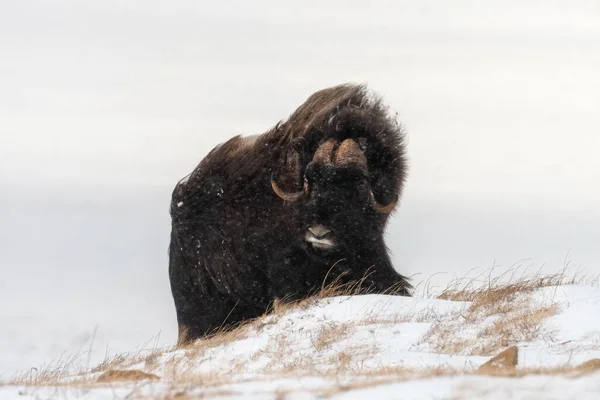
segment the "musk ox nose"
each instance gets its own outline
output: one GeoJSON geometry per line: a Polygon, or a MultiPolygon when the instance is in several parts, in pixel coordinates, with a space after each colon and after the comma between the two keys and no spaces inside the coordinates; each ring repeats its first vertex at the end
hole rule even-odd
{"type": "Polygon", "coordinates": [[[310,226],[308,229],[314,236],[317,239],[322,239],[326,237],[330,232],[331,234],[331,230],[321,225],[317,225],[315,226],[310,226]]]}
{"type": "Polygon", "coordinates": [[[333,248],[335,244],[332,231],[329,229],[321,225],[315,225],[309,227],[305,235],[305,241],[311,244],[315,249],[325,250],[333,248]]]}

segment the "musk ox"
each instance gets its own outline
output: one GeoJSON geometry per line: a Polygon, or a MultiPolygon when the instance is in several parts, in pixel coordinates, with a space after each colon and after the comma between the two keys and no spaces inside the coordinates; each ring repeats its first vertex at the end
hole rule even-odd
{"type": "Polygon", "coordinates": [[[345,84],[315,92],[287,120],[280,122],[265,134],[248,137],[237,136],[214,148],[191,173],[177,184],[173,192],[171,206],[172,227],[169,251],[169,274],[179,328],[179,343],[183,344],[227,326],[262,315],[276,299],[301,299],[321,288],[327,281],[349,282],[363,279],[362,286],[379,293],[393,289],[394,294],[409,295],[410,283],[393,268],[384,239],[384,232],[389,216],[399,201],[407,171],[403,129],[388,113],[381,100],[363,85],[345,84]]]}

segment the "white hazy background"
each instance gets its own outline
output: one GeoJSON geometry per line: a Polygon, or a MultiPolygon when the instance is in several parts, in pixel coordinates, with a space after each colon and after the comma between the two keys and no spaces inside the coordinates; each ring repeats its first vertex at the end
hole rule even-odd
{"type": "Polygon", "coordinates": [[[288,115],[314,91],[346,81],[368,83],[397,111],[409,134],[410,176],[402,204],[388,229],[388,241],[398,270],[422,281],[435,274],[431,282],[438,286],[473,269],[478,274],[495,266],[499,274],[515,263],[530,270],[558,271],[568,262],[590,274],[600,273],[600,5],[599,1],[395,1],[231,1],[227,2],[159,1],[0,0],[0,353],[0,378],[66,354],[83,354],[75,361],[85,364],[100,361],[107,352],[134,350],[137,345],[169,345],[176,339],[176,323],[167,274],[170,194],[175,182],[191,171],[212,147],[234,135],[261,133],[288,115]]]}

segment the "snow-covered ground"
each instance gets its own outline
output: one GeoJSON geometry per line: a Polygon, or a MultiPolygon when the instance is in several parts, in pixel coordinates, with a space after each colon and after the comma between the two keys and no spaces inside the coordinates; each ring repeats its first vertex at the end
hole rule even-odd
{"type": "Polygon", "coordinates": [[[499,287],[472,294],[462,293],[447,294],[442,298],[410,298],[378,295],[342,296],[318,299],[291,307],[282,306],[273,313],[237,330],[217,335],[182,349],[163,348],[133,353],[120,359],[112,360],[83,374],[60,372],[52,377],[53,369],[31,372],[12,384],[0,388],[0,398],[90,398],[216,398],[295,399],[325,398],[342,399],[383,398],[424,399],[505,399],[509,398],[564,399],[591,399],[600,396],[600,322],[596,317],[600,312],[600,289],[597,285],[579,284],[538,287],[534,285],[499,287]],[[482,366],[507,349],[515,352],[513,358],[497,361],[491,366],[482,366]]]}

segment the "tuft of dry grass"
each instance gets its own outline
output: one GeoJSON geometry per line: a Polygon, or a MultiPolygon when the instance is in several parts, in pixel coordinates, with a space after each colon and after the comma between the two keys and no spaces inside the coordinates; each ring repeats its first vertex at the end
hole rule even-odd
{"type": "Polygon", "coordinates": [[[80,369],[74,371],[69,367],[73,359],[68,359],[65,361],[59,359],[57,362],[46,365],[39,368],[33,367],[28,371],[20,374],[14,377],[8,382],[5,384],[23,386],[37,386],[52,385],[65,379],[70,376],[84,373],[84,370],[80,369]]]}
{"type": "Polygon", "coordinates": [[[565,276],[560,274],[545,276],[535,276],[528,278],[515,281],[510,281],[506,283],[501,283],[502,277],[497,277],[489,281],[487,285],[483,285],[479,287],[473,287],[473,281],[456,280],[450,283],[447,288],[440,293],[436,298],[453,301],[464,301],[473,302],[475,308],[477,307],[505,299],[517,293],[526,293],[544,287],[555,286],[574,283],[574,281],[565,282],[565,276]]]}
{"type": "Polygon", "coordinates": [[[261,323],[265,316],[263,316],[231,328],[224,328],[217,332],[215,332],[202,338],[178,347],[186,351],[188,358],[194,358],[198,356],[198,354],[207,349],[229,344],[233,342],[247,338],[252,327],[261,323]]]}
{"type": "Polygon", "coordinates": [[[580,376],[588,374],[593,373],[600,370],[600,359],[595,358],[597,359],[592,359],[574,367],[573,368],[573,372],[574,372],[576,376],[580,376]]]}
{"type": "Polygon", "coordinates": [[[492,308],[480,313],[478,321],[471,315],[452,315],[434,323],[430,329],[421,339],[420,344],[428,344],[434,352],[442,354],[490,355],[498,350],[524,342],[530,342],[539,337],[541,324],[546,318],[556,314],[557,309],[555,306],[536,309],[532,309],[525,305],[523,309],[509,314],[499,314],[492,308]],[[477,330],[475,335],[456,335],[462,331],[470,330],[477,330]],[[492,316],[496,316],[491,323],[485,324],[480,322],[492,316]]]}
{"type": "Polygon", "coordinates": [[[248,334],[262,331],[263,328],[277,323],[277,317],[291,312],[297,310],[305,310],[310,308],[323,299],[342,296],[350,296],[362,294],[372,293],[371,288],[364,288],[363,286],[366,276],[361,280],[344,283],[340,283],[341,276],[334,281],[328,284],[324,283],[319,290],[300,300],[290,300],[286,298],[281,298],[275,299],[272,305],[262,316],[248,320],[236,325],[223,327],[197,340],[177,345],[177,348],[188,349],[186,350],[210,347],[214,347],[230,343],[234,341],[246,338],[248,334]]]}
{"type": "Polygon", "coordinates": [[[531,342],[540,336],[540,328],[542,323],[548,318],[558,313],[558,306],[554,305],[552,306],[525,310],[509,315],[504,316],[496,320],[489,326],[482,330],[481,335],[490,338],[494,338],[495,345],[491,345],[487,350],[488,353],[522,341],[531,342]]]}
{"type": "Polygon", "coordinates": [[[336,365],[335,372],[336,370],[336,375],[348,368],[353,360],[354,356],[349,352],[342,351],[338,353],[331,357],[329,361],[330,365],[336,365]]]}
{"type": "Polygon", "coordinates": [[[542,323],[559,311],[557,305],[545,306],[532,303],[527,295],[540,288],[580,283],[578,279],[566,279],[564,273],[544,276],[539,275],[516,281],[512,280],[500,285],[501,277],[490,279],[488,286],[473,287],[463,284],[453,283],[437,297],[444,300],[469,302],[471,303],[464,312],[454,313],[434,322],[429,330],[421,340],[421,345],[429,345],[432,351],[444,354],[491,355],[500,350],[524,341],[532,341],[539,337],[542,323]],[[458,334],[476,330],[476,334],[458,334]]]}
{"type": "Polygon", "coordinates": [[[92,368],[74,365],[83,355],[70,355],[52,362],[39,368],[32,368],[28,371],[17,374],[7,382],[0,382],[0,385],[9,385],[30,387],[49,386],[79,386],[93,384],[96,380],[96,375],[102,372],[111,370],[126,369],[137,364],[144,363],[144,367],[150,367],[152,362],[156,363],[159,358],[163,355],[171,352],[173,348],[155,348],[145,349],[146,342],[142,348],[136,351],[114,355],[106,355],[104,360],[92,368]]]}
{"type": "Polygon", "coordinates": [[[558,273],[545,274],[540,271],[527,275],[523,273],[517,277],[520,267],[515,264],[503,273],[492,277],[497,266],[475,277],[464,277],[451,280],[444,290],[434,297],[445,300],[477,302],[485,304],[499,298],[504,298],[511,294],[518,293],[527,293],[539,288],[564,285],[583,284],[590,284],[596,286],[600,285],[600,275],[583,275],[579,270],[569,275],[569,263],[565,262],[564,267],[558,273]]]}
{"type": "Polygon", "coordinates": [[[151,374],[138,370],[131,369],[133,370],[109,370],[101,374],[97,379],[97,383],[110,383],[128,381],[155,380],[160,380],[160,377],[154,374],[151,374]]]}
{"type": "Polygon", "coordinates": [[[344,296],[352,296],[373,293],[374,289],[363,286],[368,274],[362,278],[363,279],[341,283],[342,276],[338,276],[336,280],[327,284],[324,283],[319,290],[310,294],[306,297],[300,300],[293,301],[283,298],[275,301],[269,314],[281,315],[297,309],[306,310],[322,300],[328,298],[344,296]]]}
{"type": "Polygon", "coordinates": [[[319,352],[331,347],[335,343],[345,338],[350,332],[351,328],[350,324],[329,324],[322,327],[317,333],[316,337],[313,341],[313,345],[315,349],[319,352]]]}

